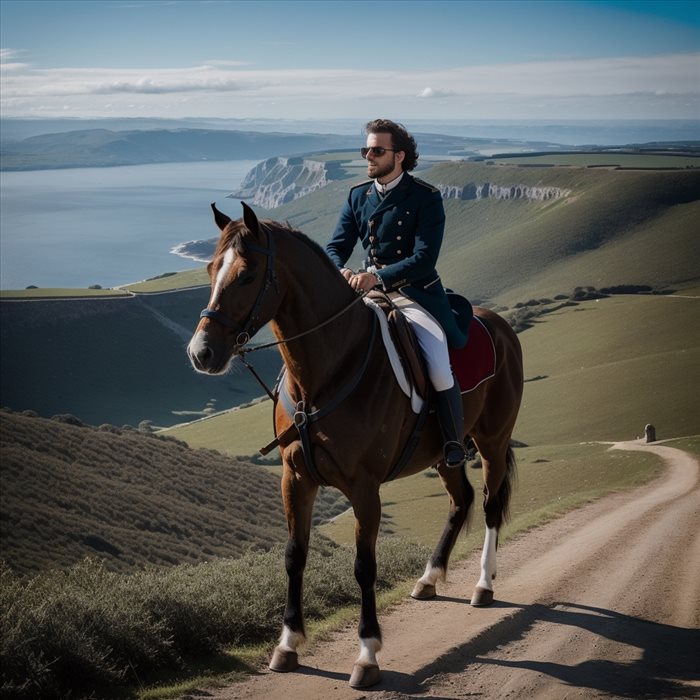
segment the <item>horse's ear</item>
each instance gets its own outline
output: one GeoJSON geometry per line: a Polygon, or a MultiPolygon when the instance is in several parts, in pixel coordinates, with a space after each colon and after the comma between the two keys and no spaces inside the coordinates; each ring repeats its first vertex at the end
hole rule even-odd
{"type": "Polygon", "coordinates": [[[211,207],[213,211],[216,224],[222,232],[231,221],[231,219],[217,209],[215,203],[211,203],[211,207]]]}
{"type": "Polygon", "coordinates": [[[243,217],[244,223],[247,229],[257,237],[259,234],[259,224],[258,219],[255,213],[252,208],[242,201],[241,203],[243,208],[243,217]]]}

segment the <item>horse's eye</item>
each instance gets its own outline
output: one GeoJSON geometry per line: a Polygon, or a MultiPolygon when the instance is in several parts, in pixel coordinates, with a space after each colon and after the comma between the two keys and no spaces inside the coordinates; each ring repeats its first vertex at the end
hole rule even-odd
{"type": "Polygon", "coordinates": [[[247,273],[240,278],[239,282],[241,286],[243,286],[251,284],[255,279],[255,275],[252,273],[247,273]]]}

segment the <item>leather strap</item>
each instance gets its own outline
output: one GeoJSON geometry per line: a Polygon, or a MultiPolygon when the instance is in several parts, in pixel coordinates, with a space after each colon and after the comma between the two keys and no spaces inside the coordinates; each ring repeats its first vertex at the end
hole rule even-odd
{"type": "Polygon", "coordinates": [[[270,443],[259,450],[262,455],[266,454],[272,449],[280,444],[280,440],[288,435],[292,428],[296,428],[299,436],[306,465],[313,479],[325,486],[329,483],[322,477],[316,466],[309,432],[309,424],[314,423],[330,413],[346,399],[358,385],[368,366],[376,337],[377,319],[373,315],[372,332],[367,346],[367,350],[362,364],[358,371],[352,378],[333,398],[329,403],[320,408],[309,411],[305,401],[294,402],[286,387],[286,368],[282,373],[275,388],[276,399],[281,401],[288,415],[293,418],[294,423],[270,443]]]}

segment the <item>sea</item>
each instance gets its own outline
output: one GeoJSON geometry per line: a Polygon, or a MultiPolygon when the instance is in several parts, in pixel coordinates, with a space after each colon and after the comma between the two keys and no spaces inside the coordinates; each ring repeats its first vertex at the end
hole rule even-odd
{"type": "MultiPolygon", "coordinates": [[[[240,214],[240,203],[226,196],[237,189],[247,172],[259,162],[255,160],[207,161],[115,167],[16,172],[0,172],[0,289],[22,289],[31,285],[39,287],[85,288],[96,285],[108,288],[201,266],[202,262],[181,256],[183,243],[214,238],[218,233],[211,218],[210,203],[216,201],[221,209],[236,219],[240,214]]],[[[538,121],[469,121],[411,122],[410,129],[417,133],[440,133],[459,136],[547,142],[573,146],[596,144],[603,146],[700,139],[700,120],[538,121]]],[[[364,139],[356,121],[300,122],[273,120],[241,123],[217,122],[217,128],[244,128],[248,130],[332,133],[358,133],[358,146],[364,139]]],[[[22,128],[41,129],[37,123],[26,122],[22,128]]]]}
{"type": "Polygon", "coordinates": [[[108,288],[139,281],[165,273],[201,267],[202,263],[177,254],[178,245],[191,241],[212,239],[218,236],[210,206],[212,202],[234,219],[242,215],[239,200],[225,198],[237,188],[247,173],[259,160],[236,160],[217,162],[193,162],[98,168],[86,168],[0,173],[0,289],[13,290],[34,286],[42,288],[85,288],[95,285],[108,288]]]}

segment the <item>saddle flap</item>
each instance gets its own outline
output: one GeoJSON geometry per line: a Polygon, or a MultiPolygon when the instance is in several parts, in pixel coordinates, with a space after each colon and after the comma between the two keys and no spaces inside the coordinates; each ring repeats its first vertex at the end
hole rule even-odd
{"type": "Polygon", "coordinates": [[[398,308],[392,308],[388,314],[390,332],[405,370],[418,395],[425,399],[428,395],[428,378],[426,366],[415,335],[403,313],[398,308]]]}

